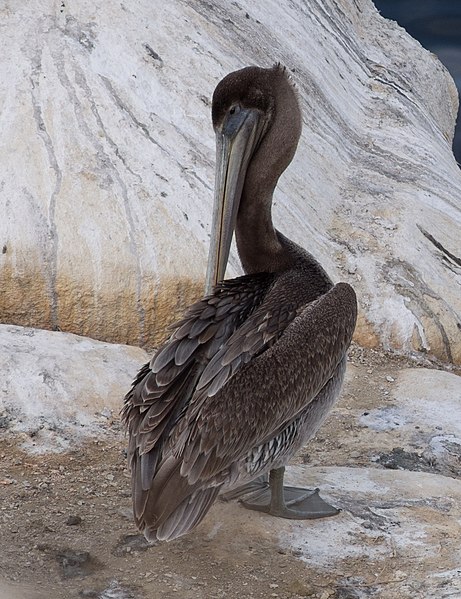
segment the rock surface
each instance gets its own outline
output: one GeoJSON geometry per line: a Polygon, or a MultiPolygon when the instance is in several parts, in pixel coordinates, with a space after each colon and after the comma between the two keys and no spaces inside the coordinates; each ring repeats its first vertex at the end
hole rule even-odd
{"type": "Polygon", "coordinates": [[[122,400],[142,363],[148,360],[147,354],[139,348],[105,343],[67,333],[52,332],[9,325],[0,325],[0,430],[20,433],[25,448],[38,452],[53,451],[71,448],[81,440],[96,437],[114,421],[118,424],[122,400]]]}
{"type": "Polygon", "coordinates": [[[291,483],[299,485],[308,483],[330,491],[329,498],[344,510],[335,522],[319,521],[308,527],[304,524],[295,523],[288,529],[276,522],[276,528],[283,545],[291,550],[297,546],[299,556],[312,567],[323,570],[328,577],[336,575],[353,597],[366,597],[378,593],[379,599],[403,599],[449,597],[461,592],[460,549],[454,538],[461,533],[460,521],[461,509],[461,481],[423,473],[386,471],[369,469],[342,468],[311,470],[299,467],[290,472],[291,483]],[[362,561],[362,568],[355,567],[352,576],[349,567],[362,561]],[[453,527],[449,535],[445,536],[446,527],[453,527]]]}
{"type": "Polygon", "coordinates": [[[136,534],[130,511],[130,484],[124,451],[126,442],[117,417],[122,398],[139,366],[148,358],[142,350],[99,342],[69,334],[2,325],[0,329],[1,391],[0,402],[0,536],[3,546],[0,556],[0,599],[68,599],[73,596],[106,599],[147,599],[179,596],[185,599],[238,599],[243,597],[293,599],[365,599],[372,596],[382,599],[453,599],[461,595],[460,547],[461,497],[461,459],[460,378],[453,372],[422,368],[423,364],[352,346],[344,394],[315,439],[302,449],[287,471],[291,483],[320,488],[323,496],[343,510],[336,518],[306,522],[277,519],[247,511],[235,502],[215,504],[200,526],[191,534],[171,543],[149,546],[136,534]]]}
{"type": "MultiPolygon", "coordinates": [[[[461,175],[449,148],[458,101],[454,83],[438,61],[394,23],[382,19],[369,0],[311,2],[269,1],[259,5],[245,0],[234,3],[136,0],[131,3],[34,1],[25,3],[4,3],[0,9],[3,45],[9,49],[0,56],[0,115],[2,126],[0,197],[2,216],[0,220],[0,315],[3,322],[70,331],[104,340],[151,346],[164,335],[165,327],[184,306],[201,293],[209,231],[214,171],[214,139],[210,122],[210,98],[215,85],[227,72],[251,63],[267,66],[278,60],[288,66],[299,89],[305,127],[298,154],[276,192],[274,216],[278,228],[312,251],[337,279],[348,279],[359,292],[361,311],[356,337],[361,344],[429,352],[446,361],[461,362],[460,309],[460,219],[461,175]]],[[[230,276],[240,273],[235,252],[228,271],[230,276]]]]}

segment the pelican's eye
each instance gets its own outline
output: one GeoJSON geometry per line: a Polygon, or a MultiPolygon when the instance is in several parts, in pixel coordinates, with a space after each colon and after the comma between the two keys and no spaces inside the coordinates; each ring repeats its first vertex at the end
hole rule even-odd
{"type": "Polygon", "coordinates": [[[222,126],[222,133],[231,139],[235,136],[242,126],[245,120],[248,110],[243,107],[238,103],[235,103],[228,108],[225,114],[224,119],[222,126]]]}

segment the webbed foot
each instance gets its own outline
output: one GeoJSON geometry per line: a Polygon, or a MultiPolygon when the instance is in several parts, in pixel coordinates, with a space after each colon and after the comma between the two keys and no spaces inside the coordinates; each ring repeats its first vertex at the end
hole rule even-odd
{"type": "Polygon", "coordinates": [[[244,496],[240,501],[245,508],[262,512],[289,519],[317,519],[337,515],[340,511],[323,500],[319,494],[319,489],[311,490],[287,486],[283,487],[284,467],[270,471],[269,483],[267,477],[263,477],[227,493],[222,498],[226,501],[244,496]]]}
{"type": "Polygon", "coordinates": [[[341,511],[332,506],[322,499],[319,494],[319,489],[312,490],[292,487],[282,487],[283,497],[283,501],[277,501],[272,493],[270,488],[265,492],[260,492],[258,497],[249,501],[241,501],[242,505],[246,508],[289,519],[314,519],[327,517],[336,515],[341,511]]]}

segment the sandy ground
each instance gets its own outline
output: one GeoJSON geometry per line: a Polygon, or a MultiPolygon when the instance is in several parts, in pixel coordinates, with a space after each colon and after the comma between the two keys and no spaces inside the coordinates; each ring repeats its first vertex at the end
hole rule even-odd
{"type": "MultiPolygon", "coordinates": [[[[294,544],[280,542],[282,532],[289,531],[290,523],[247,511],[237,503],[217,503],[195,532],[172,543],[149,546],[137,534],[131,520],[129,477],[126,471],[123,437],[118,420],[108,420],[104,435],[70,451],[54,454],[32,454],[23,450],[24,435],[1,428],[0,445],[0,599],[67,599],[80,597],[104,599],[201,598],[278,598],[358,599],[365,597],[401,598],[461,597],[461,572],[450,562],[451,542],[457,543],[461,518],[456,497],[432,508],[429,503],[420,506],[426,519],[436,530],[439,550],[434,552],[434,572],[453,573],[425,585],[424,572],[418,571],[418,552],[400,556],[395,547],[380,558],[371,551],[351,552],[331,568],[319,561],[314,540],[309,545],[310,558],[294,544]],[[447,525],[450,513],[454,515],[459,528],[447,525]]],[[[444,475],[456,485],[456,474],[446,466],[430,462],[416,446],[412,452],[392,429],[379,435],[371,429],[359,425],[357,415],[366,415],[387,401],[390,389],[403,369],[418,367],[422,364],[355,347],[351,352],[349,377],[342,398],[318,436],[294,459],[294,464],[306,466],[317,472],[319,468],[346,467],[381,470],[387,475],[396,470],[428,473],[423,476],[444,475]]],[[[375,519],[362,519],[364,546],[380,543],[378,529],[386,536],[386,547],[392,545],[393,532],[378,526],[375,519]]],[[[325,537],[342,531],[332,518],[322,524],[325,537]]],[[[360,545],[360,536],[345,533],[340,542],[360,545]]],[[[303,523],[305,534],[309,537],[309,523],[303,523]]],[[[421,552],[428,551],[422,543],[421,552]]]]}

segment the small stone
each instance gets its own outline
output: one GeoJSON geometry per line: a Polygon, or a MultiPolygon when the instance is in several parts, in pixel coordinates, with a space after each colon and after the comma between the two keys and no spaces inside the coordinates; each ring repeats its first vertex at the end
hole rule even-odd
{"type": "Polygon", "coordinates": [[[387,377],[386,375],[386,381],[389,382],[393,382],[395,381],[395,377],[394,379],[393,377],[388,375],[387,377]]]}
{"type": "Polygon", "coordinates": [[[72,578],[84,576],[87,576],[100,566],[98,563],[87,551],[75,551],[71,549],[67,549],[56,553],[56,559],[61,567],[63,578],[72,578]]]}
{"type": "Polygon", "coordinates": [[[126,535],[120,538],[117,544],[112,551],[112,554],[118,557],[123,556],[127,554],[135,554],[138,552],[146,551],[152,544],[147,542],[144,536],[138,534],[136,535],[126,535]]]}
{"type": "Polygon", "coordinates": [[[112,417],[112,411],[110,408],[106,407],[104,407],[102,411],[100,413],[101,416],[108,419],[112,417]]]}
{"type": "Polygon", "coordinates": [[[99,595],[98,591],[97,591],[93,589],[82,589],[79,593],[79,597],[85,598],[86,599],[97,598],[99,595]]]}
{"type": "Polygon", "coordinates": [[[117,510],[117,514],[123,518],[129,521],[131,521],[133,518],[133,512],[131,508],[120,508],[117,510]]]}
{"type": "Polygon", "coordinates": [[[66,525],[69,526],[73,526],[81,524],[82,520],[82,519],[80,516],[76,515],[70,515],[67,519],[66,521],[66,525]]]}
{"type": "Polygon", "coordinates": [[[289,583],[288,587],[288,591],[293,594],[302,597],[312,597],[312,588],[307,586],[305,583],[297,579],[295,579],[289,583]]]}

